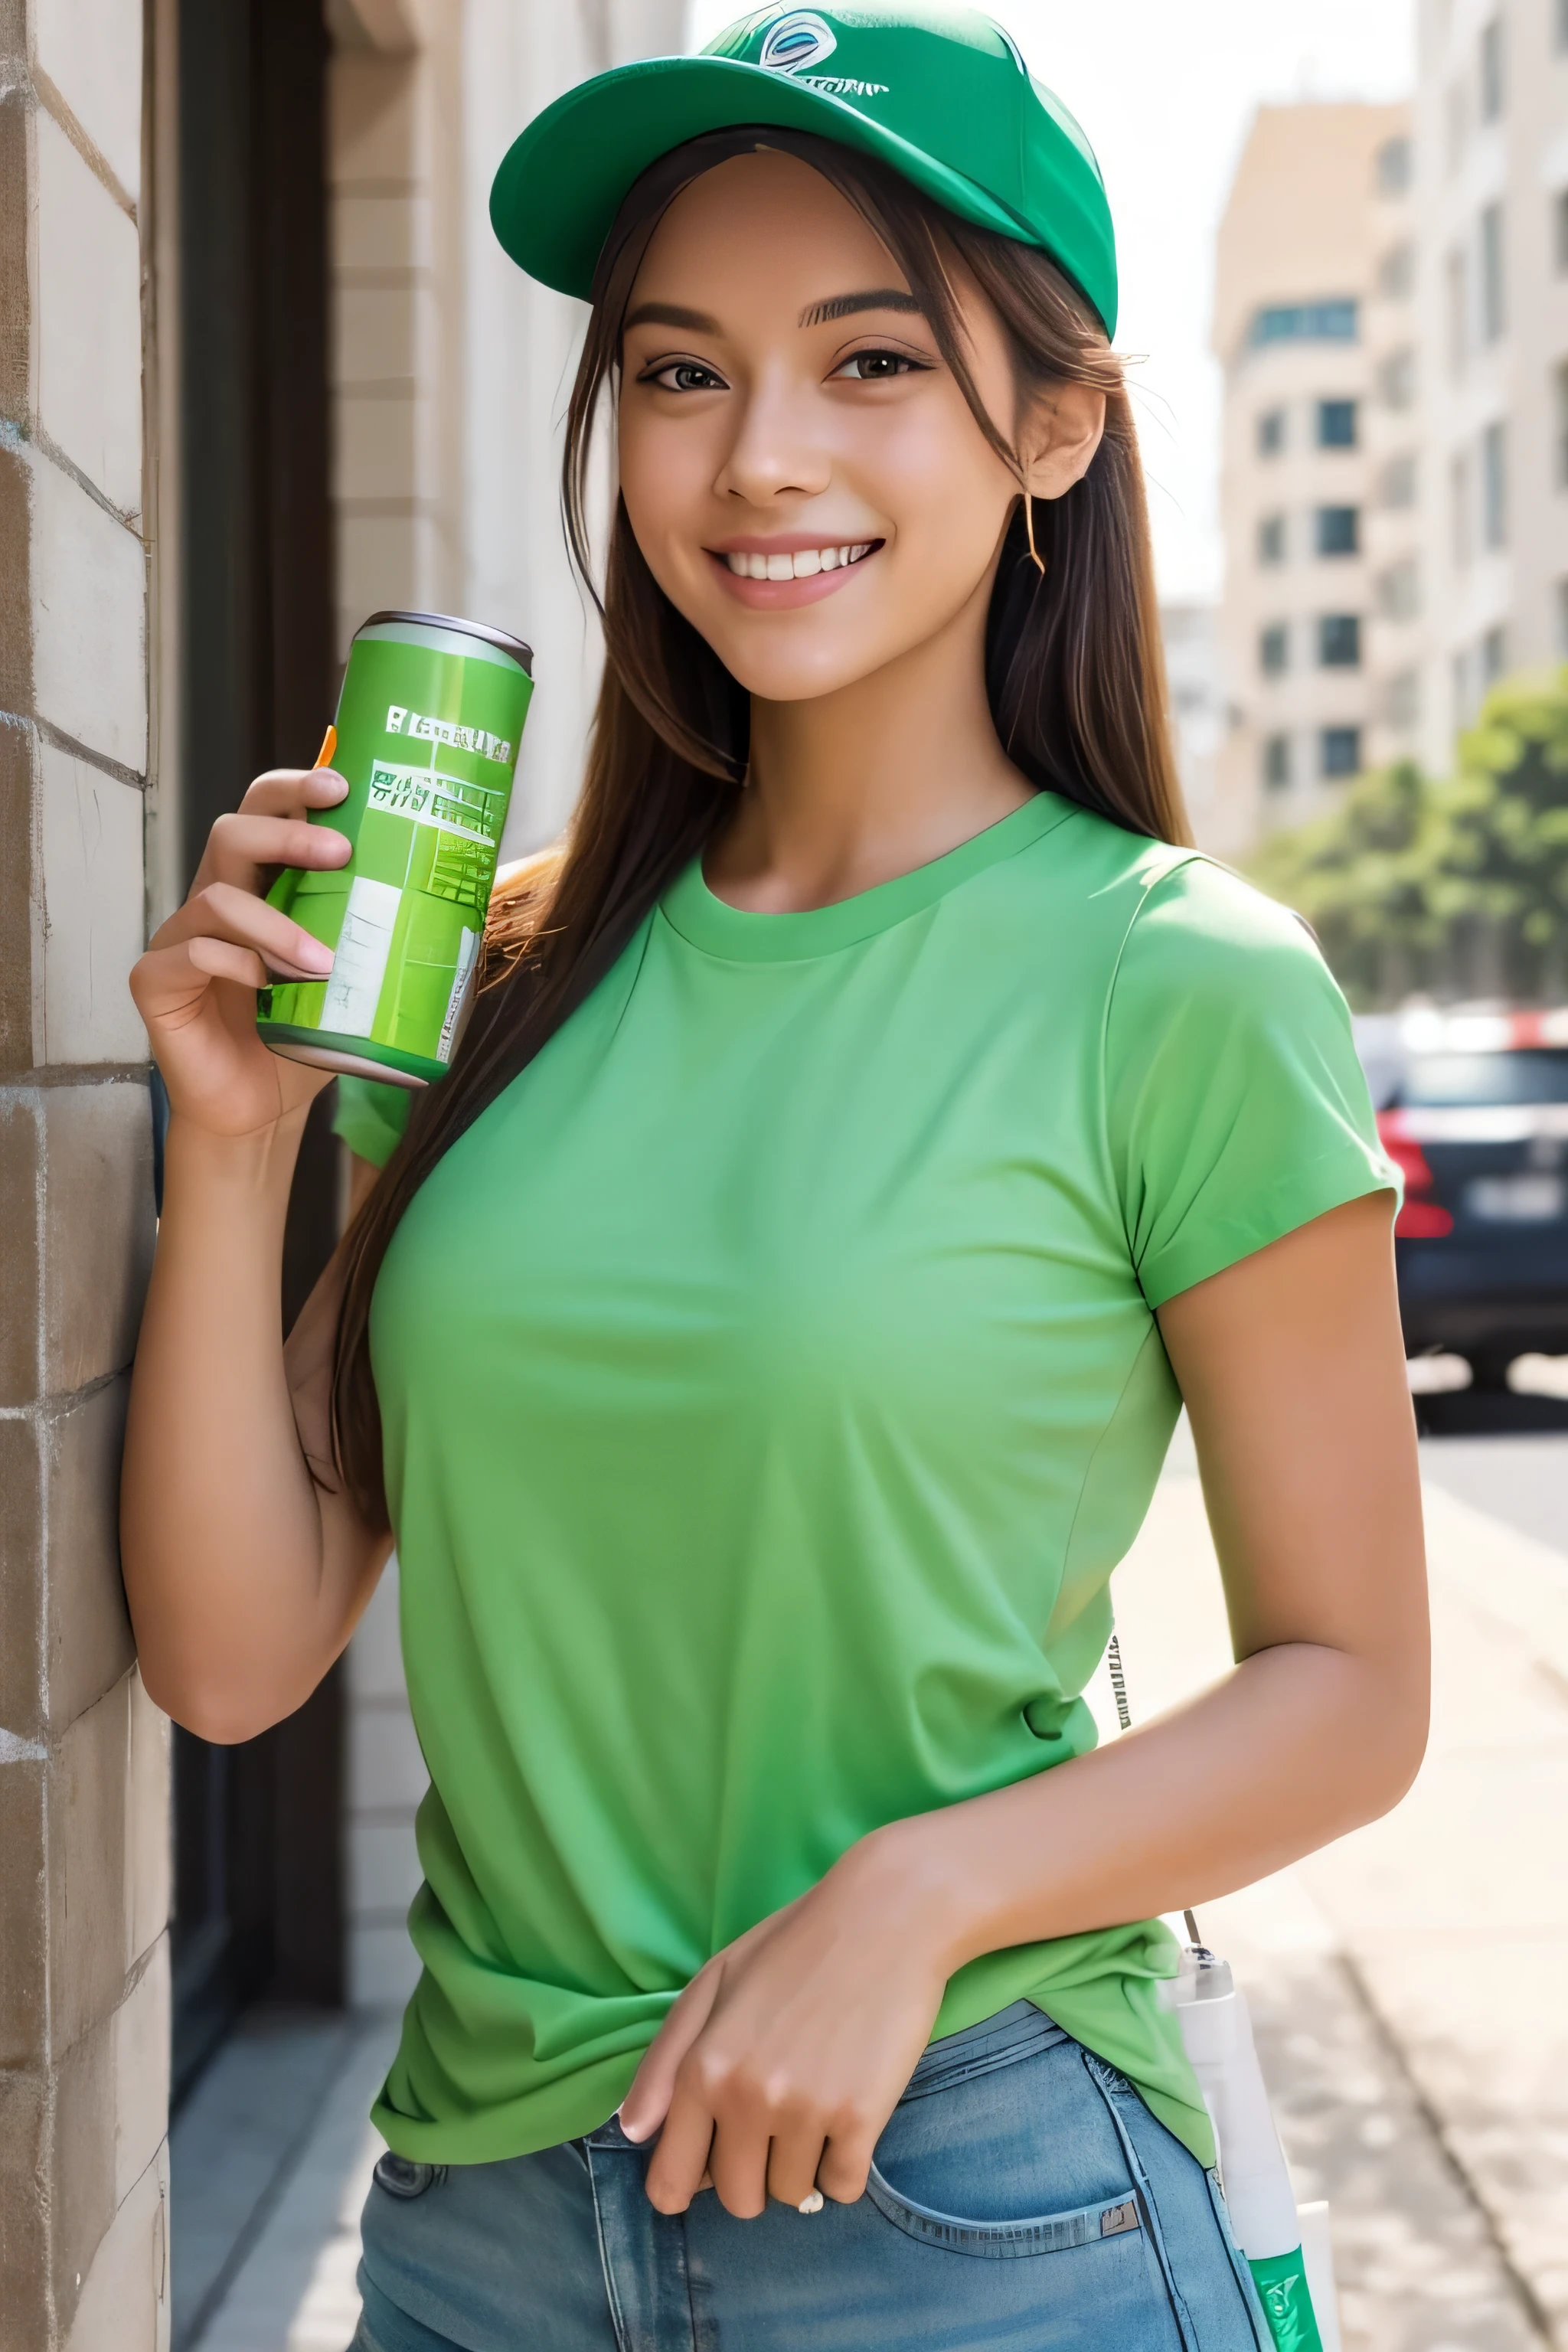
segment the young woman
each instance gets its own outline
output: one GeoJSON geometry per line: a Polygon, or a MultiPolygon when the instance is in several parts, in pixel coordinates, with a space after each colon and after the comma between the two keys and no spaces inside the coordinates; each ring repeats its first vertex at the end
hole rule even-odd
{"type": "Polygon", "coordinates": [[[595,420],[613,411],[618,484],[604,597],[608,660],[584,797],[563,854],[531,868],[493,910],[489,979],[452,1076],[427,1096],[285,1349],[277,1313],[284,1204],[314,1075],[259,1046],[251,994],[265,974],[318,971],[313,945],[258,894],[277,866],[342,863],[343,838],[302,820],[345,791],[330,773],[273,772],[215,830],[188,905],[159,931],[133,982],[173,1101],[163,1231],[136,1370],[125,1479],[124,1567],[149,1690],[204,1737],[240,1740],[298,1706],[345,1644],[396,1534],[410,1695],[430,1774],[411,1928],[425,1969],[375,2118],[390,2144],[364,2216],[365,2352],[773,2352],[916,2346],[1239,2352],[1265,2326],[1224,2223],[1206,2115],[1159,1991],[1175,1950],[1157,1915],[1253,1881],[1393,1804],[1417,1767],[1426,1704],[1418,1498],[1389,1244],[1392,1196],[1338,992],[1299,924],[1180,844],[1137,447],[1117,359],[1110,215],[1081,135],[985,18],[909,7],[750,17],[705,57],[602,77],[542,117],[507,159],[491,207],[508,248],[594,305],[570,418],[566,503],[579,556],[595,420]],[[1110,1634],[1109,1575],[1141,1522],[1183,1397],[1192,1415],[1238,1660],[1215,1688],[1101,1750],[1081,1694],[1110,1634]]]}

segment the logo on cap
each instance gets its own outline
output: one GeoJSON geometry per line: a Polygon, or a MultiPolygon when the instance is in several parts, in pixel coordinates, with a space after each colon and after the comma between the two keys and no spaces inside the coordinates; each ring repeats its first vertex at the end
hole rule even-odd
{"type": "Polygon", "coordinates": [[[777,19],[766,31],[759,58],[761,68],[779,73],[798,74],[831,57],[837,46],[835,33],[821,16],[810,11],[795,11],[777,19]]]}

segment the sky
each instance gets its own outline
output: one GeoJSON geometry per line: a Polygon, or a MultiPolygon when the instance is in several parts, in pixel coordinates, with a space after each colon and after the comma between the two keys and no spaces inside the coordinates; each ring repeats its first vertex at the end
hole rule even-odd
{"type": "MultiPolygon", "coordinates": [[[[1099,156],[1117,224],[1122,293],[1118,346],[1137,362],[1131,372],[1149,483],[1161,595],[1168,600],[1217,595],[1222,580],[1216,495],[1221,377],[1208,348],[1215,236],[1247,130],[1259,103],[1405,96],[1414,81],[1414,0],[1002,0],[990,11],[1014,35],[1035,77],[1058,91],[1082,123],[1099,156]]],[[[691,46],[698,47],[742,11],[736,0],[691,0],[691,46]]]]}

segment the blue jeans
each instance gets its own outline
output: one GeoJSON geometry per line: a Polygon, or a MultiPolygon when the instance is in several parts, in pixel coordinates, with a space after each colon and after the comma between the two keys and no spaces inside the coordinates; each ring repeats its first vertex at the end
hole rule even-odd
{"type": "Polygon", "coordinates": [[[1231,2240],[1216,2183],[1154,2117],[1125,2079],[1022,2001],[987,2021],[931,2045],[882,2136],[865,2197],[807,2217],[775,2201],[755,2221],[736,2220],[706,2190],[678,2218],[658,2214],[642,2189],[647,2150],[629,2143],[613,2120],[584,2138],[508,2161],[450,2168],[383,2158],[363,2217],[364,2317],[351,2352],[907,2352],[913,2347],[978,2352],[1267,2352],[1269,2337],[1247,2273],[1231,2240]]]}

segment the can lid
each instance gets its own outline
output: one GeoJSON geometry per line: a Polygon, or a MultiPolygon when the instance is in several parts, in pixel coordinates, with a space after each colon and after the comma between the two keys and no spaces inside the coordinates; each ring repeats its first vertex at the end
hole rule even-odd
{"type": "Polygon", "coordinates": [[[387,608],[372,614],[353,635],[359,635],[363,630],[389,624],[399,624],[439,628],[482,641],[516,661],[525,673],[531,677],[532,648],[525,642],[507,633],[481,624],[439,613],[387,608]]]}

